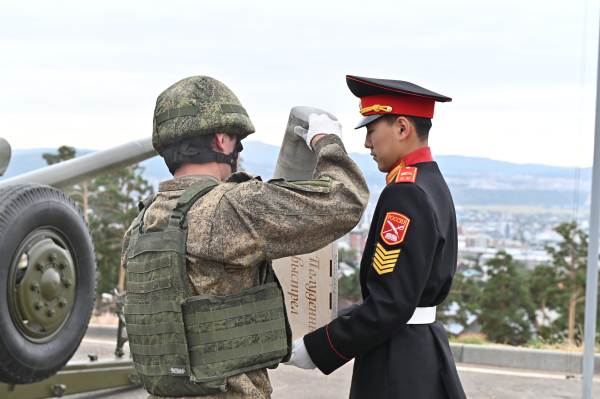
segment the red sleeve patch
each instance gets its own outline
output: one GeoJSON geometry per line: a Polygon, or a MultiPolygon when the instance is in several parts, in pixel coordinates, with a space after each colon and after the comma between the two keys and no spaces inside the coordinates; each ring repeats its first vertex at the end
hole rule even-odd
{"type": "Polygon", "coordinates": [[[405,167],[407,168],[402,168],[398,173],[396,177],[395,183],[415,183],[418,168],[414,167],[405,167]]]}
{"type": "Polygon", "coordinates": [[[382,229],[380,234],[382,239],[386,244],[391,245],[395,245],[400,243],[404,240],[408,226],[410,222],[409,218],[402,214],[394,212],[388,212],[383,223],[382,229]]]}

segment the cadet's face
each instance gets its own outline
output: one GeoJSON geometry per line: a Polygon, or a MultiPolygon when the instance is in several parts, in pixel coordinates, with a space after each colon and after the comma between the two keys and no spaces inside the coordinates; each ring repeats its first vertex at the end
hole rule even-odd
{"type": "Polygon", "coordinates": [[[389,125],[382,117],[366,125],[367,131],[364,146],[372,151],[369,152],[377,163],[378,168],[381,172],[388,173],[393,166],[401,160],[401,142],[398,138],[397,131],[395,125],[389,125]]]}

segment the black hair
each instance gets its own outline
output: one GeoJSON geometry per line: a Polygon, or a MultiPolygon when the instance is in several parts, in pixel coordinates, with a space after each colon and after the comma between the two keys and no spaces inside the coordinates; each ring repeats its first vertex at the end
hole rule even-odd
{"type": "Polygon", "coordinates": [[[211,134],[203,135],[202,135],[194,137],[194,142],[195,146],[211,150],[214,150],[214,141],[216,137],[216,133],[211,134]]]}
{"type": "Polygon", "coordinates": [[[432,126],[432,122],[431,118],[420,117],[404,115],[394,114],[386,114],[382,116],[386,121],[389,126],[393,125],[399,117],[404,117],[410,121],[416,129],[417,135],[421,141],[427,140],[429,136],[429,132],[432,126]]]}
{"type": "MultiPolygon", "coordinates": [[[[182,153],[186,153],[191,146],[195,152],[207,152],[201,150],[203,149],[209,152],[215,152],[214,144],[216,133],[211,134],[200,135],[180,141],[165,148],[165,149],[161,155],[164,159],[166,165],[173,176],[176,170],[182,165],[181,160],[178,159],[178,155],[182,153]]],[[[247,135],[234,135],[226,133],[231,139],[236,138],[236,142],[239,144],[247,135]]]]}

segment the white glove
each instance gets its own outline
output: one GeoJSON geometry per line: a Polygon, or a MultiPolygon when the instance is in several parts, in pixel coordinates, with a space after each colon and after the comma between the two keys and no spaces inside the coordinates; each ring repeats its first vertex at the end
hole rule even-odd
{"type": "Polygon", "coordinates": [[[308,353],[304,344],[303,338],[299,338],[293,342],[293,346],[291,358],[288,362],[283,362],[284,365],[293,365],[299,368],[304,369],[315,369],[316,365],[312,361],[308,353]]]}
{"type": "Polygon", "coordinates": [[[334,134],[341,138],[342,138],[341,123],[337,121],[332,121],[326,114],[318,115],[314,113],[309,115],[309,129],[307,130],[298,125],[294,129],[294,133],[303,138],[306,142],[309,148],[312,150],[311,143],[314,137],[319,134],[334,134]]]}

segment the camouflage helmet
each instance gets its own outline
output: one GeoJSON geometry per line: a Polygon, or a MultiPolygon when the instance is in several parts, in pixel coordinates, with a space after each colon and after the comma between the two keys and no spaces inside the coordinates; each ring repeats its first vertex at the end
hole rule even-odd
{"type": "Polygon", "coordinates": [[[206,76],[192,76],[179,81],[171,86],[158,96],[154,113],[152,143],[157,152],[162,155],[165,148],[182,140],[197,136],[218,133],[225,133],[237,135],[248,135],[256,131],[246,111],[234,93],[225,85],[216,79],[206,76]]]}

